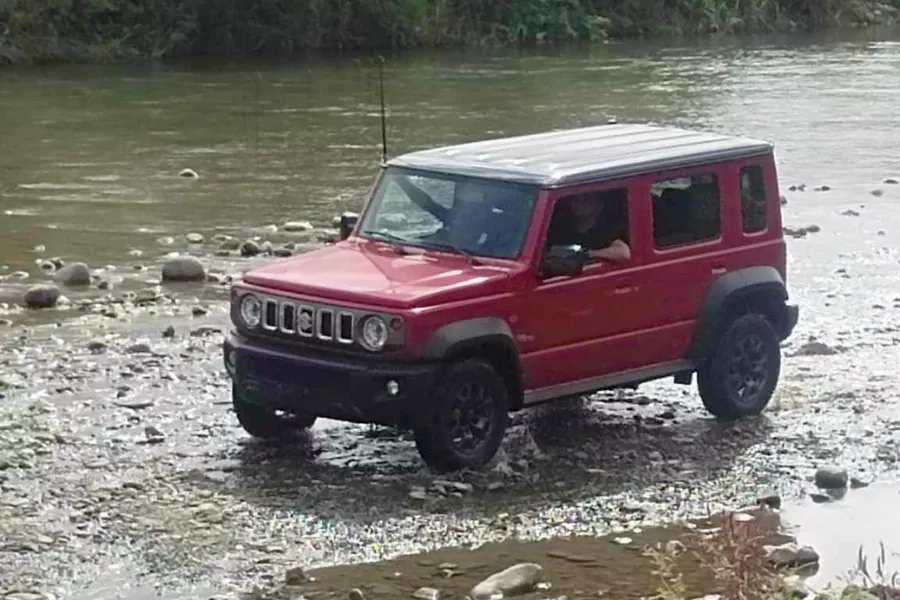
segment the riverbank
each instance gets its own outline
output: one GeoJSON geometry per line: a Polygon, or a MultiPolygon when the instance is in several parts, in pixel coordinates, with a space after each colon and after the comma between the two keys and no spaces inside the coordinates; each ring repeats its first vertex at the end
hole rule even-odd
{"type": "Polygon", "coordinates": [[[788,0],[754,0],[746,3],[714,0],[635,2],[628,0],[555,0],[551,2],[472,0],[352,0],[345,2],[293,0],[275,5],[267,3],[238,3],[225,8],[213,0],[169,1],[146,5],[129,1],[48,3],[35,0],[16,0],[0,4],[0,63],[95,62],[219,56],[234,57],[253,55],[290,56],[306,52],[462,46],[487,46],[604,40],[657,35],[689,35],[785,32],[844,26],[867,26],[896,23],[900,0],[833,0],[811,3],[788,0]]]}

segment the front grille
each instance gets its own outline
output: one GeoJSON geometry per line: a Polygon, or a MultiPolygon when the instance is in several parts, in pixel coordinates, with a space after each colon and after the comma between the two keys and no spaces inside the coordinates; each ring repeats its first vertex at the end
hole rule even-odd
{"type": "Polygon", "coordinates": [[[270,298],[263,299],[262,328],[267,331],[305,338],[313,338],[324,341],[334,341],[346,345],[353,344],[356,317],[351,311],[336,311],[331,307],[316,307],[305,304],[270,298]]]}

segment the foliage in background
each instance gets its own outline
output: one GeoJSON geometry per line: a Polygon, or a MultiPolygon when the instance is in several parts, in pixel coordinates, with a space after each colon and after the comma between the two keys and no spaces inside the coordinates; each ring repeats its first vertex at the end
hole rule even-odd
{"type": "Polygon", "coordinates": [[[283,55],[320,49],[393,48],[605,40],[605,38],[663,33],[678,34],[759,32],[821,27],[839,23],[867,24],[890,21],[900,10],[900,0],[0,0],[0,63],[28,60],[91,60],[249,54],[283,55]]]}

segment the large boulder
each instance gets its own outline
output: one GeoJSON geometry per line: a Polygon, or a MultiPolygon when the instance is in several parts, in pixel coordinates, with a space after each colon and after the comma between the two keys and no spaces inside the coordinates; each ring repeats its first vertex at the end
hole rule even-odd
{"type": "Polygon", "coordinates": [[[32,309],[51,308],[56,305],[60,297],[60,291],[58,287],[54,285],[38,285],[32,287],[25,292],[23,299],[25,306],[32,309]]]}
{"type": "Polygon", "coordinates": [[[162,281],[175,282],[182,282],[205,281],[206,277],[206,271],[203,265],[195,257],[176,257],[168,259],[163,265],[162,270],[162,281]]]}
{"type": "Polygon", "coordinates": [[[535,563],[520,563],[492,575],[475,586],[470,593],[471,600],[490,600],[491,598],[512,596],[527,593],[533,591],[542,578],[542,567],[535,563]]]}
{"type": "Polygon", "coordinates": [[[62,267],[54,276],[54,280],[59,284],[65,286],[87,286],[91,284],[91,276],[89,268],[85,263],[79,262],[62,267]]]}

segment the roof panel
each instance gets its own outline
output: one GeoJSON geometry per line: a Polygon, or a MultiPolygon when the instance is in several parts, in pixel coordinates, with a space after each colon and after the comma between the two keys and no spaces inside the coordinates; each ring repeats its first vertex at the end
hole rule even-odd
{"type": "Polygon", "coordinates": [[[693,163],[734,158],[771,151],[772,144],[765,141],[676,128],[634,124],[615,124],[580,128],[480,141],[408,153],[391,159],[387,164],[457,174],[555,186],[602,178],[609,178],[689,165],[693,163]]]}

